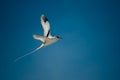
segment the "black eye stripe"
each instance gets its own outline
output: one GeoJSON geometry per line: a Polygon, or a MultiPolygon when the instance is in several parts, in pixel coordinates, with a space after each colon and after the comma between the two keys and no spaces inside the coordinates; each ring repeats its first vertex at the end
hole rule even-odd
{"type": "Polygon", "coordinates": [[[55,37],[59,38],[61,37],[57,36],[55,37]]]}

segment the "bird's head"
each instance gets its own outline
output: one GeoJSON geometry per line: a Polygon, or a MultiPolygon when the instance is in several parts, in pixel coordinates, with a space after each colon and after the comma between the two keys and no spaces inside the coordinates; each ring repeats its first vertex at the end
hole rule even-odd
{"type": "Polygon", "coordinates": [[[59,40],[60,40],[64,39],[58,36],[55,37],[59,40]]]}

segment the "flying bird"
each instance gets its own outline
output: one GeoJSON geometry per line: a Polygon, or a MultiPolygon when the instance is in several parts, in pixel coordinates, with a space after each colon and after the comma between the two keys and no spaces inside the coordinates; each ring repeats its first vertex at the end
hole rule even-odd
{"type": "Polygon", "coordinates": [[[34,39],[42,41],[42,44],[37,48],[31,52],[26,54],[22,56],[17,58],[15,61],[15,62],[21,59],[26,56],[31,54],[37,51],[41,48],[52,44],[58,41],[59,40],[63,39],[62,38],[58,36],[53,36],[51,35],[50,24],[47,17],[45,15],[41,15],[40,19],[42,27],[43,27],[44,32],[44,36],[37,35],[33,35],[33,37],[34,39]]]}

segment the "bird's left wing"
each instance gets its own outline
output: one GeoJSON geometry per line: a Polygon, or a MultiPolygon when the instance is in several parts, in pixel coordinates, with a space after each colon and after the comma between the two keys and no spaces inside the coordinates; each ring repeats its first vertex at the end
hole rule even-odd
{"type": "Polygon", "coordinates": [[[52,36],[51,35],[50,24],[47,18],[48,17],[46,17],[43,15],[41,15],[41,23],[44,30],[44,36],[51,38],[52,36]]]}

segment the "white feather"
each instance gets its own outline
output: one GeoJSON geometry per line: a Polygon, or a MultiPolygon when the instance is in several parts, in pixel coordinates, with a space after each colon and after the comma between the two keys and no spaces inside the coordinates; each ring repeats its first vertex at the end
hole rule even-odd
{"type": "MultiPolygon", "coordinates": [[[[47,35],[49,31],[50,30],[51,32],[50,27],[50,25],[49,21],[44,22],[44,17],[46,16],[42,15],[41,18],[41,22],[44,32],[44,36],[47,36],[47,35]]],[[[48,38],[52,38],[51,33],[52,32],[49,33],[48,38]]]]}

